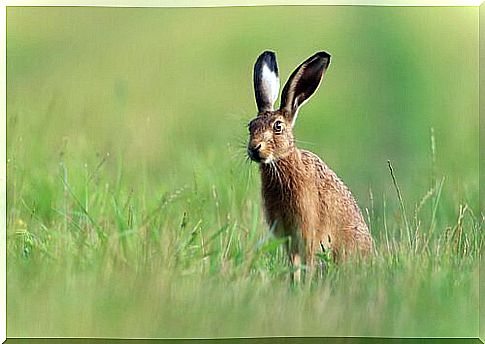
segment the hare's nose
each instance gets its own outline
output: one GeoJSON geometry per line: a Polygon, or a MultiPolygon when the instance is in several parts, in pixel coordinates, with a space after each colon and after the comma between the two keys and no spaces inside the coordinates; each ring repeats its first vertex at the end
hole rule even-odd
{"type": "Polygon", "coordinates": [[[256,146],[252,145],[254,146],[250,147],[250,150],[256,153],[257,152],[259,151],[261,147],[261,143],[256,146]]]}
{"type": "Polygon", "coordinates": [[[257,145],[249,145],[248,150],[248,156],[254,161],[260,161],[260,154],[259,154],[261,147],[261,143],[257,145]]]}

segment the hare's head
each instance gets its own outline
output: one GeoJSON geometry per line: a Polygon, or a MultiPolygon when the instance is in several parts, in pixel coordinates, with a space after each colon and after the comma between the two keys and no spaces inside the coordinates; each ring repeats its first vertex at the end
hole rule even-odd
{"type": "Polygon", "coordinates": [[[286,156],[294,149],[294,142],[292,130],[300,107],[310,98],[317,89],[330,62],[330,55],[325,52],[318,52],[306,60],[292,73],[282,91],[280,109],[274,110],[273,106],[279,94],[279,82],[278,71],[275,54],[272,52],[266,51],[259,56],[254,67],[254,85],[258,114],[249,124],[249,132],[248,155],[255,162],[270,163],[286,156]]]}

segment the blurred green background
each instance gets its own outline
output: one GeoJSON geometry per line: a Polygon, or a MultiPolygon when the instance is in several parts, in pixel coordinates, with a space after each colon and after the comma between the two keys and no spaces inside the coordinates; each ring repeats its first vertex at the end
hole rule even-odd
{"type": "Polygon", "coordinates": [[[187,158],[195,154],[204,158],[229,159],[227,146],[246,135],[245,123],[255,115],[251,76],[253,62],[263,49],[273,49],[277,54],[283,82],[300,62],[318,50],[331,52],[333,60],[321,90],[305,107],[295,129],[297,138],[313,143],[305,147],[321,155],[363,199],[369,186],[377,188],[387,176],[386,159],[394,161],[401,180],[423,187],[430,163],[430,127],[435,129],[438,162],[446,173],[450,184],[463,184],[472,195],[478,188],[478,25],[477,8],[303,7],[290,7],[173,9],[93,8],[10,8],[8,12],[8,151],[19,159],[27,154],[30,161],[45,166],[39,173],[48,172],[49,164],[57,161],[57,154],[67,146],[81,162],[97,153],[122,154],[130,173],[138,174],[140,166],[145,168],[151,180],[191,176],[193,167],[187,158]],[[16,143],[23,138],[22,150],[16,143]]]}
{"type": "MultiPolygon", "coordinates": [[[[478,116],[478,7],[444,7],[272,6],[268,7],[200,8],[102,8],[8,7],[7,12],[7,223],[9,239],[8,293],[8,336],[51,335],[200,336],[227,335],[467,335],[478,331],[476,302],[478,262],[473,255],[463,269],[462,262],[444,267],[439,278],[429,281],[434,269],[418,278],[414,269],[424,263],[409,256],[407,274],[370,286],[368,292],[381,294],[376,307],[382,315],[390,312],[398,322],[378,316],[369,320],[364,312],[351,317],[337,305],[320,301],[318,290],[306,299],[310,304],[319,299],[319,315],[307,309],[297,319],[271,323],[268,305],[289,298],[287,307],[281,307],[281,315],[300,306],[299,299],[287,294],[284,280],[271,289],[271,278],[265,275],[258,290],[247,279],[253,266],[236,278],[242,291],[259,290],[249,304],[244,293],[224,289],[229,280],[214,282],[212,273],[195,273],[196,285],[213,282],[219,287],[195,292],[191,283],[173,286],[181,293],[169,294],[154,281],[149,287],[130,285],[142,299],[127,319],[122,310],[131,294],[114,290],[106,273],[106,261],[122,253],[126,262],[133,259],[143,266],[138,247],[155,257],[173,242],[163,244],[164,233],[187,221],[209,236],[227,224],[242,233],[245,228],[256,228],[257,238],[264,237],[265,227],[260,214],[257,167],[245,164],[246,124],[256,113],[252,87],[252,66],[258,54],[267,49],[276,51],[282,84],[297,65],[318,50],[330,52],[333,61],[317,94],[301,111],[294,131],[302,146],[320,155],[352,189],[380,246],[388,224],[392,238],[402,239],[402,223],[386,160],[391,160],[411,219],[422,201],[434,197],[439,200],[425,207],[428,223],[421,226],[417,214],[413,226],[435,228],[438,234],[460,227],[460,205],[466,205],[471,217],[463,223],[474,231],[469,241],[481,242],[478,196],[479,133],[478,116]],[[142,234],[145,216],[159,212],[159,200],[190,188],[191,194],[161,213],[158,225],[149,225],[152,236],[142,234]],[[152,324],[153,317],[139,315],[151,306],[150,295],[167,297],[163,307],[181,306],[181,314],[163,313],[163,321],[152,324]],[[396,281],[420,285],[409,297],[409,309],[403,300],[404,285],[393,291],[396,281]],[[440,322],[425,324],[423,320],[449,309],[456,313],[440,322]],[[124,238],[103,247],[104,237],[133,238],[134,259],[124,238]],[[189,307],[189,300],[201,309],[183,322],[183,307],[189,307]],[[207,316],[217,295],[227,295],[222,307],[207,316]],[[101,283],[104,293],[115,296],[111,303],[93,289],[101,283]],[[27,310],[32,309],[55,323],[50,326],[27,310]],[[433,187],[444,175],[443,198],[433,187]],[[227,323],[216,326],[210,321],[223,318],[227,314],[227,323]],[[83,322],[69,321],[81,309],[83,322]],[[442,298],[432,306],[426,304],[438,293],[442,298]],[[323,317],[337,315],[325,325],[317,321],[323,317]],[[82,268],[58,268],[67,261],[82,268]],[[194,325],[203,316],[208,323],[194,325]],[[146,249],[147,239],[157,243],[146,249]],[[95,309],[100,301],[106,312],[95,309]],[[386,208],[392,213],[386,223],[386,208]],[[140,319],[132,328],[124,326],[140,319]],[[229,312],[239,306],[238,314],[229,312]]],[[[371,274],[353,278],[355,271],[343,276],[354,297],[339,293],[348,306],[366,297],[353,290],[355,281],[376,281],[371,274]]],[[[131,283],[130,273],[113,263],[116,284],[131,283]]],[[[201,256],[186,258],[186,266],[201,264],[208,255],[201,243],[201,256]]],[[[439,251],[443,243],[438,239],[426,258],[439,251]]],[[[273,255],[283,266],[283,254],[278,248],[273,255]]],[[[162,271],[178,271],[161,263],[162,271]]],[[[327,297],[331,299],[333,287],[326,286],[327,297]]]]}

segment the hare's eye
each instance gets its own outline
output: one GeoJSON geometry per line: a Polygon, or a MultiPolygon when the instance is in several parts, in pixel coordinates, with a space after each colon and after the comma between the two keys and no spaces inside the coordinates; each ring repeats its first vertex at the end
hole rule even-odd
{"type": "Polygon", "coordinates": [[[273,130],[274,128],[275,133],[281,133],[283,129],[283,124],[282,122],[278,120],[279,121],[275,121],[273,125],[273,130]]]}

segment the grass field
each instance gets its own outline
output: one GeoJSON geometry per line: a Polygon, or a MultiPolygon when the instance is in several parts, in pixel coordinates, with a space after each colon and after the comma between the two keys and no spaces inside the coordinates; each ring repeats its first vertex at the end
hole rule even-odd
{"type": "Polygon", "coordinates": [[[65,8],[9,8],[7,12],[7,336],[174,337],[280,336],[478,336],[478,285],[479,255],[484,243],[482,208],[478,191],[478,8],[288,7],[243,8],[155,9],[65,8]],[[320,155],[344,180],[356,197],[376,241],[377,254],[366,262],[350,261],[340,266],[331,265],[327,274],[299,287],[289,287],[289,272],[281,242],[269,236],[262,217],[257,166],[245,162],[246,123],[255,115],[251,71],[255,58],[265,48],[277,51],[282,81],[286,79],[295,66],[319,49],[332,53],[332,64],[317,95],[301,110],[295,130],[301,146],[320,155]],[[404,200],[401,205],[386,161],[390,160],[404,200]]]}

